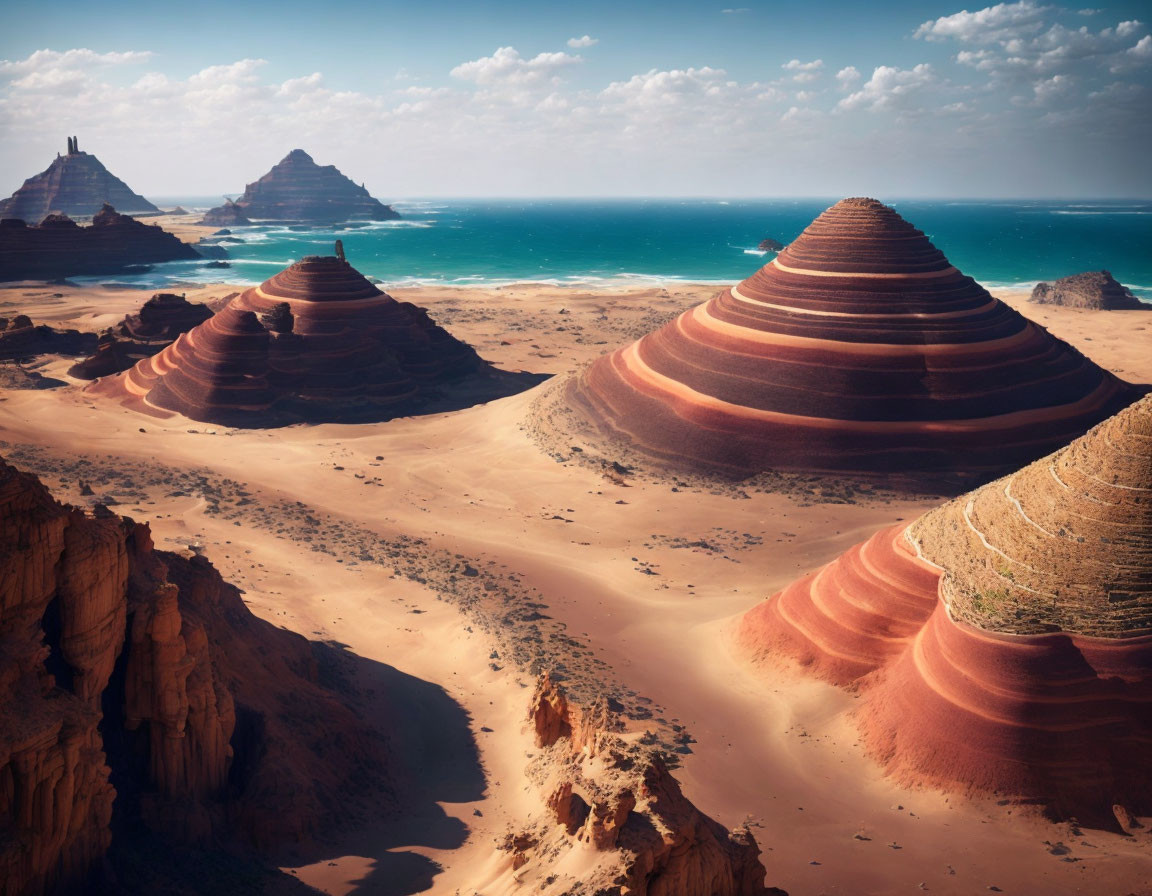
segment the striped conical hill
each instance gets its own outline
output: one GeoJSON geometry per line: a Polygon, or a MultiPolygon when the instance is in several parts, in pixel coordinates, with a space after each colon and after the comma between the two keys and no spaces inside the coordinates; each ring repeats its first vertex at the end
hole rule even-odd
{"type": "Polygon", "coordinates": [[[631,345],[599,359],[569,385],[569,400],[601,430],[656,458],[684,468],[706,468],[741,475],[772,469],[848,474],[961,472],[987,479],[1060,447],[1135,399],[1139,393],[997,299],[951,265],[929,239],[890,208],[872,199],[844,199],[820,215],[796,240],[756,274],[631,345]]]}
{"type": "Polygon", "coordinates": [[[143,360],[122,375],[96,382],[92,390],[127,398],[129,403],[179,413],[196,420],[243,426],[260,426],[293,421],[379,420],[415,412],[438,388],[490,370],[471,348],[435,324],[423,309],[384,294],[342,258],[309,256],[234,298],[217,314],[181,336],[159,354],[143,360]]]}
{"type": "Polygon", "coordinates": [[[910,525],[887,529],[756,607],[742,621],[738,639],[761,661],[772,655],[797,658],[815,675],[863,690],[858,719],[866,742],[889,769],[903,779],[1045,802],[1061,815],[1113,824],[1113,804],[1138,814],[1152,813],[1152,772],[1146,760],[1152,748],[1152,398],[1145,397],[1063,449],[926,514],[910,525]]]}

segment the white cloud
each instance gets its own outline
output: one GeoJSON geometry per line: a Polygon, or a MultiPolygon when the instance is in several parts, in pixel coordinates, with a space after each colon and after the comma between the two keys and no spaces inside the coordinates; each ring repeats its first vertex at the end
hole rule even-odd
{"type": "Polygon", "coordinates": [[[509,46],[455,67],[447,86],[386,78],[357,90],[333,90],[321,74],[300,67],[274,79],[261,59],[243,59],[177,77],[175,60],[133,71],[149,53],[44,52],[0,66],[0,168],[16,180],[42,168],[44,155],[57,150],[50,134],[79,133],[87,146],[140,191],[209,193],[240,188],[295,146],[306,148],[322,164],[333,163],[384,199],[397,194],[539,194],[740,190],[787,170],[783,191],[858,191],[868,186],[850,181],[860,172],[891,170],[897,190],[915,169],[926,184],[954,158],[970,159],[976,148],[991,160],[981,171],[1033,170],[1046,163],[1027,151],[1040,139],[1060,153],[1086,135],[1108,133],[1107,149],[1077,160],[1074,170],[1084,176],[1127,171],[1151,187],[1145,168],[1090,162],[1120,145],[1132,156],[1146,143],[1148,90],[1107,72],[1106,65],[1123,56],[1132,72],[1152,58],[1152,41],[1134,24],[1091,32],[1041,30],[1010,41],[964,45],[960,61],[979,71],[1012,71],[1015,79],[973,85],[971,76],[951,82],[943,65],[860,69],[852,65],[829,66],[822,60],[789,60],[766,82],[741,79],[716,66],[656,68],[595,85],[571,84],[562,77],[583,60],[568,51],[525,56],[509,46]],[[1067,68],[1094,43],[1112,48],[1109,55],[1089,56],[1093,76],[1067,68]],[[1066,55],[1056,70],[1037,70],[1037,60],[1060,47],[1066,55]],[[836,90],[793,80],[827,73],[836,90]],[[1009,135],[1020,135],[1012,154],[994,155],[1009,135]],[[246,152],[219,152],[221,133],[246,152]],[[842,171],[834,185],[811,172],[842,171]],[[900,134],[901,156],[890,150],[893,132],[900,134]]]}
{"type": "Polygon", "coordinates": [[[1024,34],[1033,33],[1042,28],[1044,15],[1051,7],[1038,5],[1030,0],[1020,0],[1015,3],[1002,3],[973,12],[963,11],[922,23],[914,33],[914,37],[930,40],[954,39],[965,42],[984,43],[1014,39],[1024,34]]]}
{"type": "Polygon", "coordinates": [[[567,44],[570,48],[584,48],[593,46],[599,43],[599,40],[586,34],[581,37],[568,39],[567,44]]]}
{"type": "Polygon", "coordinates": [[[727,81],[725,70],[706,67],[695,69],[659,71],[654,69],[634,76],[627,81],[613,82],[601,91],[599,96],[604,99],[622,101],[630,105],[650,106],[669,105],[681,102],[685,97],[694,96],[716,95],[725,85],[735,86],[735,82],[727,81]]]}
{"type": "Polygon", "coordinates": [[[797,83],[809,83],[818,79],[824,66],[823,60],[819,59],[803,63],[800,59],[792,59],[780,67],[786,71],[793,73],[792,80],[797,83]]]}
{"type": "Polygon", "coordinates": [[[1142,59],[1152,59],[1152,36],[1146,35],[1139,40],[1137,44],[1125,51],[1128,55],[1142,59]]]}
{"type": "Polygon", "coordinates": [[[910,69],[903,69],[887,66],[877,67],[868,81],[857,91],[839,101],[837,108],[848,111],[860,109],[873,110],[890,109],[910,111],[919,111],[926,106],[925,93],[940,84],[930,64],[919,64],[910,69]]]}
{"type": "Polygon", "coordinates": [[[861,74],[857,68],[853,66],[848,66],[838,71],[836,75],[836,79],[842,89],[849,89],[862,78],[861,74]]]}
{"type": "Polygon", "coordinates": [[[552,80],[564,69],[582,62],[582,58],[562,52],[541,53],[530,59],[523,58],[514,47],[500,47],[490,56],[463,63],[453,68],[450,73],[453,77],[474,82],[480,85],[489,85],[502,83],[521,86],[536,85],[552,80]]]}
{"type": "Polygon", "coordinates": [[[800,71],[804,72],[817,71],[821,70],[824,65],[823,61],[819,59],[807,62],[803,62],[798,59],[793,59],[781,66],[784,70],[793,72],[800,71]]]}
{"type": "Polygon", "coordinates": [[[230,64],[210,66],[194,74],[188,79],[188,83],[194,87],[215,87],[225,84],[233,84],[245,82],[252,83],[257,79],[258,69],[267,64],[267,60],[246,58],[230,64]]]}
{"type": "Polygon", "coordinates": [[[1033,86],[1033,93],[1034,101],[1040,105],[1046,105],[1069,96],[1075,85],[1075,79],[1067,75],[1058,74],[1047,79],[1036,82],[1033,86]]]}
{"type": "Polygon", "coordinates": [[[152,51],[134,51],[99,53],[82,47],[61,52],[47,49],[35,51],[23,60],[0,60],[0,73],[25,74],[61,69],[90,68],[101,66],[113,66],[146,62],[153,57],[152,51]]]}
{"type": "Polygon", "coordinates": [[[1076,11],[1078,15],[1089,17],[1100,14],[1104,10],[1096,8],[1084,8],[1076,11]]]}
{"type": "Polygon", "coordinates": [[[748,8],[726,8],[722,9],[722,13],[730,15],[739,14],[743,14],[748,12],[751,10],[748,8]]]}

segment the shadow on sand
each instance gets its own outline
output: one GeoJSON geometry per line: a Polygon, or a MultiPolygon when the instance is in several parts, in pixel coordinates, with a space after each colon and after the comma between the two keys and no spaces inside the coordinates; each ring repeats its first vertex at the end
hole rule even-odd
{"type": "MultiPolygon", "coordinates": [[[[101,883],[85,890],[87,896],[164,893],[168,896],[313,896],[319,892],[292,874],[278,869],[322,865],[344,858],[352,859],[352,869],[370,866],[364,876],[339,890],[362,896],[407,896],[429,890],[441,866],[411,848],[454,849],[465,843],[469,827],[446,814],[440,804],[481,800],[487,787],[467,712],[439,686],[355,654],[336,643],[311,642],[323,687],[356,712],[370,738],[379,738],[381,760],[370,767],[370,780],[360,779],[335,796],[348,811],[339,819],[327,819],[314,840],[258,857],[238,839],[208,849],[175,845],[138,824],[119,825],[101,883]]],[[[266,761],[275,761],[276,743],[268,743],[266,761]]],[[[332,881],[347,881],[349,871],[341,868],[332,881]]]]}
{"type": "Polygon", "coordinates": [[[396,808],[341,834],[305,858],[313,863],[343,856],[360,856],[372,860],[373,866],[351,891],[366,896],[405,896],[430,889],[441,866],[409,848],[455,849],[464,844],[470,830],[464,823],[447,815],[439,804],[479,801],[485,795],[486,783],[468,713],[439,686],[404,673],[392,667],[359,657],[333,644],[316,645],[316,652],[337,651],[353,688],[363,717],[387,739],[390,766],[387,772],[396,808]]]}

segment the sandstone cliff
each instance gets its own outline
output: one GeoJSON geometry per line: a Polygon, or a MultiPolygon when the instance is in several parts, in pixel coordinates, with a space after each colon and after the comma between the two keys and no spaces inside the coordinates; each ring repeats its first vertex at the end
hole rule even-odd
{"type": "Polygon", "coordinates": [[[29,221],[39,221],[47,215],[55,213],[76,217],[89,217],[98,213],[104,204],[110,204],[129,214],[160,214],[160,210],[145,198],[135,193],[122,181],[110,173],[96,156],[78,150],[73,138],[69,138],[67,154],[58,156],[46,170],[28,179],[11,197],[0,202],[0,219],[14,218],[29,221]]]}
{"type": "Polygon", "coordinates": [[[28,226],[23,220],[7,219],[0,221],[0,280],[57,279],[70,276],[118,273],[133,265],[143,265],[169,261],[200,259],[195,250],[158,226],[144,224],[118,212],[106,203],[94,217],[90,226],[81,227],[65,215],[50,215],[37,226],[28,226]]]}
{"type": "Polygon", "coordinates": [[[1050,282],[1041,282],[1035,286],[1030,298],[1030,302],[1096,310],[1152,310],[1152,305],[1142,302],[1112,276],[1110,272],[1103,270],[1076,274],[1050,282]]]}
{"type": "Polygon", "coordinates": [[[683,794],[658,753],[640,745],[635,734],[626,733],[619,716],[606,701],[586,707],[571,703],[561,689],[544,676],[537,685],[528,721],[541,752],[529,769],[545,809],[527,828],[509,833],[502,847],[511,857],[511,871],[520,885],[549,894],[571,893],[580,885],[606,896],[764,896],[783,892],[765,887],[759,848],[748,829],[728,830],[699,811],[683,794]]]}
{"type": "Polygon", "coordinates": [[[303,638],[259,621],[248,612],[239,595],[202,557],[188,559],[154,549],[148,527],[98,507],[94,517],[55,501],[37,479],[0,462],[0,819],[0,895],[27,896],[97,884],[108,847],[143,831],[165,843],[236,849],[243,844],[262,849],[304,842],[374,790],[385,762],[380,744],[340,693],[321,685],[313,647],[303,638]]]}

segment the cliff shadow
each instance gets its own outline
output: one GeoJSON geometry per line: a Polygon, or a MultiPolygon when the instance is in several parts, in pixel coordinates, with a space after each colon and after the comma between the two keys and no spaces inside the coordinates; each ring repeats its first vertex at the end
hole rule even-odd
{"type": "Polygon", "coordinates": [[[323,684],[348,696],[364,722],[386,739],[389,767],[385,772],[390,784],[389,807],[324,838],[324,842],[292,852],[293,861],[311,865],[347,857],[367,858],[372,865],[350,892],[367,896],[405,896],[430,890],[441,867],[433,860],[410,850],[415,847],[449,850],[463,846],[469,834],[469,826],[445,813],[440,804],[471,802],[484,799],[487,786],[468,712],[439,686],[379,662],[360,657],[336,642],[312,643],[323,684]]]}

